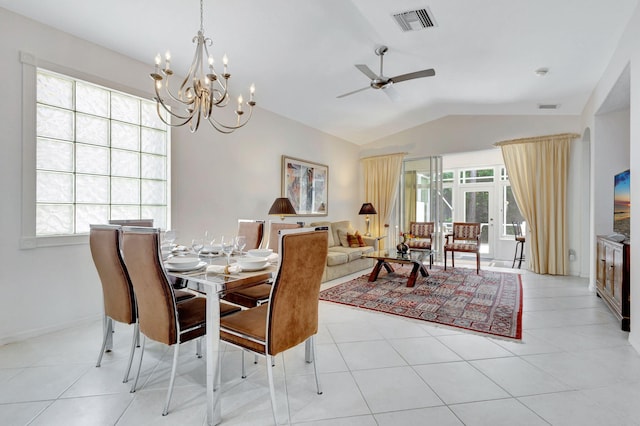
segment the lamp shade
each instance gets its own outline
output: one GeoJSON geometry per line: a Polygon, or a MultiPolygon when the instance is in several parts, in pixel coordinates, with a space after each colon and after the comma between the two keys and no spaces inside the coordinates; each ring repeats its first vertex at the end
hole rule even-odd
{"type": "Polygon", "coordinates": [[[280,215],[283,220],[284,216],[295,215],[296,212],[289,199],[285,197],[280,198],[276,198],[271,207],[268,213],[270,215],[280,215]]]}
{"type": "Polygon", "coordinates": [[[359,212],[360,215],[377,214],[377,213],[372,203],[363,203],[361,208],[359,212]]]}

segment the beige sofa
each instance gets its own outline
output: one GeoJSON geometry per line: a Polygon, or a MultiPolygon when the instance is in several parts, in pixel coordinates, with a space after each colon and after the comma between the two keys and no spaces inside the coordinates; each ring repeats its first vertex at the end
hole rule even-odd
{"type": "Polygon", "coordinates": [[[326,221],[324,222],[314,222],[308,225],[312,227],[329,227],[328,250],[327,261],[322,281],[323,282],[331,280],[359,271],[373,268],[373,259],[366,258],[362,258],[362,254],[378,250],[378,239],[371,237],[362,237],[366,245],[365,247],[349,247],[346,240],[346,233],[354,235],[356,231],[349,221],[330,222],[326,221]]]}

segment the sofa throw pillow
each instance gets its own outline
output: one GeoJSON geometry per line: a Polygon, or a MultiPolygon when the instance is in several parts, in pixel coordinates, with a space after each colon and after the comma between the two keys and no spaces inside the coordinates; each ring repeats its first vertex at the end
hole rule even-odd
{"type": "Polygon", "coordinates": [[[349,233],[347,233],[347,240],[350,248],[356,248],[360,247],[359,245],[357,236],[349,233]]]}
{"type": "Polygon", "coordinates": [[[347,237],[348,231],[345,229],[338,229],[337,232],[340,241],[340,245],[344,247],[349,247],[349,243],[347,237]]]}
{"type": "Polygon", "coordinates": [[[366,245],[361,234],[357,231],[356,230],[355,234],[347,233],[347,241],[349,245],[349,247],[354,248],[365,247],[366,245]]]}

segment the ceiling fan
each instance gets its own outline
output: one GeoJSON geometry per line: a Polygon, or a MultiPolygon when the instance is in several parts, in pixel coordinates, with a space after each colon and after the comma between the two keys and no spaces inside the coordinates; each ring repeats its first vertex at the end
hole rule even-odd
{"type": "MultiPolygon", "coordinates": [[[[388,46],[381,46],[375,49],[375,53],[380,57],[380,72],[377,76],[367,65],[361,64],[356,64],[355,67],[359,69],[364,74],[369,77],[371,81],[369,86],[353,91],[337,96],[337,98],[342,98],[365,90],[370,88],[377,89],[389,89],[392,84],[413,79],[434,76],[436,71],[432,68],[405,74],[400,75],[393,77],[385,77],[383,73],[383,59],[384,55],[388,50],[388,46]]],[[[391,95],[390,90],[385,90],[385,93],[391,95]]]]}

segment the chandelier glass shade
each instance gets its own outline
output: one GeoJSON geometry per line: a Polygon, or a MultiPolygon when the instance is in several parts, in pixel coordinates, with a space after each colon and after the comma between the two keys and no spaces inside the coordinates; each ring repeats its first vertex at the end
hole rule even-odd
{"type": "Polygon", "coordinates": [[[237,129],[246,125],[252,116],[253,108],[256,104],[254,99],[255,85],[250,86],[249,100],[244,102],[242,95],[238,96],[235,112],[235,123],[224,123],[213,116],[217,108],[224,108],[232,104],[228,90],[228,83],[231,75],[228,71],[228,61],[226,53],[223,57],[223,73],[217,73],[214,68],[214,60],[207,49],[212,45],[212,40],[204,36],[203,19],[203,0],[200,0],[200,29],[192,41],[197,44],[193,60],[186,76],[176,91],[170,87],[170,80],[174,73],[171,67],[171,57],[169,52],[166,53],[164,67],[161,66],[162,59],[159,53],[155,58],[155,71],[149,75],[154,80],[155,94],[158,115],[165,124],[174,127],[189,125],[191,132],[196,132],[202,120],[206,120],[218,131],[222,133],[230,133],[237,129]],[[245,115],[244,104],[249,110],[245,115]],[[169,121],[165,118],[167,113],[170,117],[169,121]]]}

